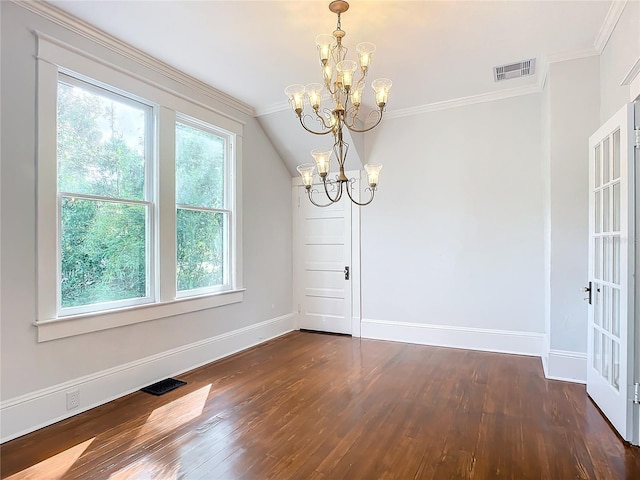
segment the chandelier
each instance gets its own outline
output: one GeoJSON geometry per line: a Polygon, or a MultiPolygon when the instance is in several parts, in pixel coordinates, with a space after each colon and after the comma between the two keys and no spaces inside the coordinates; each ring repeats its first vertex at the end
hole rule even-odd
{"type": "Polygon", "coordinates": [[[341,14],[348,10],[349,5],[347,1],[335,0],[329,4],[329,10],[337,15],[337,25],[334,33],[317,35],[316,40],[324,83],[296,84],[286,87],[285,93],[303,128],[310,133],[317,135],[333,135],[334,143],[332,148],[315,149],[310,152],[315,162],[297,166],[310,201],[316,206],[324,207],[340,201],[345,191],[352,202],[361,206],[371,203],[375,194],[382,164],[364,164],[369,186],[370,198],[361,204],[352,196],[351,189],[356,180],[345,176],[344,167],[349,147],[343,136],[344,126],[351,132],[360,133],[370,131],[381,122],[392,81],[385,78],[374,80],[371,85],[375,93],[375,99],[378,109],[370,111],[365,119],[366,123],[360,123],[359,115],[366,78],[376,46],[368,41],[355,46],[359,56],[359,64],[355,61],[346,59],[348,49],[341,43],[346,33],[341,28],[341,14]],[[325,203],[317,203],[314,199],[314,194],[321,194],[313,187],[313,179],[316,169],[321,180],[326,197],[325,203]],[[338,172],[334,179],[329,177],[332,152],[337,158],[338,172]],[[328,96],[332,108],[322,108],[321,103],[328,96]],[[310,105],[313,113],[303,113],[306,102],[310,105]],[[317,130],[309,126],[310,121],[315,121],[317,130]],[[359,69],[359,80],[354,80],[359,69]],[[326,88],[328,95],[323,94],[326,88]]]}

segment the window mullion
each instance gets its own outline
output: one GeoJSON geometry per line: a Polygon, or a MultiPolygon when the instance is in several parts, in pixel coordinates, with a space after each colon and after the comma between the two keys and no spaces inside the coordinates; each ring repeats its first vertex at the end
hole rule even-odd
{"type": "Polygon", "coordinates": [[[159,253],[157,262],[158,272],[158,292],[160,301],[169,301],[176,298],[176,243],[175,182],[175,128],[176,116],[175,111],[164,107],[159,107],[157,121],[158,129],[158,138],[162,140],[158,147],[158,166],[156,174],[156,186],[157,207],[156,222],[158,235],[157,236],[156,249],[159,253]]]}

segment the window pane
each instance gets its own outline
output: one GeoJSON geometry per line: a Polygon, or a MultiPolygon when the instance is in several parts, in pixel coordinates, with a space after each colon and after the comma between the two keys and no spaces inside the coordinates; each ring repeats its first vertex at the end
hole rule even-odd
{"type": "Polygon", "coordinates": [[[612,288],[612,303],[611,307],[612,313],[612,332],[616,337],[620,337],[620,290],[617,288],[612,288]]]}
{"type": "Polygon", "coordinates": [[[601,195],[601,191],[596,191],[594,195],[594,232],[599,233],[603,230],[601,229],[602,223],[602,216],[601,195]]]}
{"type": "Polygon", "coordinates": [[[610,357],[611,357],[609,337],[603,332],[601,336],[602,342],[602,367],[601,374],[605,379],[610,380],[610,357]]]}
{"type": "Polygon", "coordinates": [[[612,269],[613,243],[611,237],[603,237],[603,280],[607,282],[611,281],[612,269]]]}
{"type": "Polygon", "coordinates": [[[58,82],[57,149],[59,191],[117,198],[143,200],[144,198],[146,116],[150,109],[142,104],[136,106],[122,97],[122,101],[118,101],[116,94],[106,93],[101,95],[92,90],[58,82]]]}
{"type": "Polygon", "coordinates": [[[63,197],[61,212],[62,217],[61,254],[61,304],[62,308],[147,297],[146,247],[147,243],[146,221],[147,213],[147,206],[63,197]]]}
{"type": "Polygon", "coordinates": [[[612,282],[620,285],[620,237],[616,236],[612,238],[612,259],[613,275],[612,282]]]}
{"type": "Polygon", "coordinates": [[[603,292],[602,313],[602,325],[605,330],[609,333],[611,326],[611,287],[604,284],[602,288],[603,292]]]}
{"type": "Polygon", "coordinates": [[[603,184],[609,183],[610,179],[610,142],[609,138],[606,138],[603,143],[603,184]]]}
{"type": "Polygon", "coordinates": [[[177,122],[176,127],[176,204],[209,208],[226,208],[224,187],[225,171],[225,151],[226,143],[225,139],[212,133],[183,124],[177,122]]]}
{"type": "Polygon", "coordinates": [[[601,344],[600,341],[600,333],[598,329],[594,327],[593,332],[593,367],[599,372],[601,372],[601,365],[602,363],[600,349],[601,344]]]}
{"type": "Polygon", "coordinates": [[[602,216],[603,220],[602,231],[605,232],[611,232],[610,198],[610,189],[611,188],[607,187],[602,190],[603,196],[602,216]]]}
{"type": "Polygon", "coordinates": [[[594,187],[598,188],[601,184],[601,145],[596,145],[595,150],[594,183],[595,183],[594,187]]]}
{"type": "Polygon", "coordinates": [[[593,251],[594,259],[594,278],[602,281],[602,237],[593,237],[594,245],[594,253],[593,251]]]}
{"type": "Polygon", "coordinates": [[[613,133],[613,178],[614,180],[620,177],[620,129],[613,133]]]}
{"type": "Polygon", "coordinates": [[[198,211],[182,209],[177,209],[177,291],[182,291],[222,285],[226,283],[225,260],[225,254],[227,214],[216,212],[198,211]]]}
{"type": "Polygon", "coordinates": [[[618,232],[620,231],[620,184],[619,182],[613,185],[613,231],[618,232]]]}
{"type": "Polygon", "coordinates": [[[612,350],[613,354],[612,367],[612,376],[611,383],[613,387],[617,390],[619,390],[620,372],[620,347],[618,343],[614,340],[612,340],[612,350]]]}

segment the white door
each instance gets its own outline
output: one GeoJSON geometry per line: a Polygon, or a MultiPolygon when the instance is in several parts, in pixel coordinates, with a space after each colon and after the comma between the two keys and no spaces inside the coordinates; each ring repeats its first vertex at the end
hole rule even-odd
{"type": "Polygon", "coordinates": [[[348,334],[352,334],[351,307],[351,202],[344,198],[338,203],[323,208],[312,205],[303,188],[298,187],[298,251],[300,267],[298,271],[299,327],[303,329],[348,334]]]}
{"type": "Polygon", "coordinates": [[[589,258],[590,304],[588,311],[588,355],[587,392],[625,440],[631,441],[633,437],[633,425],[634,307],[634,188],[633,105],[629,103],[589,138],[589,258]]]}

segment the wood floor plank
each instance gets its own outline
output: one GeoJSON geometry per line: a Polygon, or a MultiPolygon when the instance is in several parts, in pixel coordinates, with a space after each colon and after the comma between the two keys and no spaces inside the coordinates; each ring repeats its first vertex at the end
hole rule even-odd
{"type": "Polygon", "coordinates": [[[179,376],[189,384],[159,397],[138,392],[0,446],[0,466],[2,479],[103,479],[243,479],[482,479],[640,479],[640,449],[623,443],[587,396],[584,386],[544,379],[539,358],[395,343],[305,332],[295,332],[179,376]]]}

